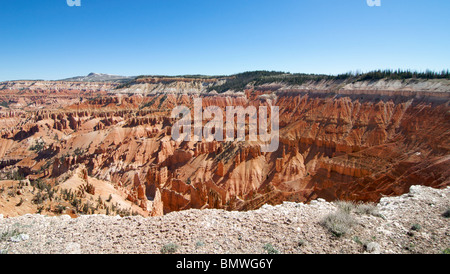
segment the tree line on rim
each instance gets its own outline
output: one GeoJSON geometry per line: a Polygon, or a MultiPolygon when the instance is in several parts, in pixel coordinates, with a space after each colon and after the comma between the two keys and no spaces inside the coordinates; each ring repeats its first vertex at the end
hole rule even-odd
{"type": "MultiPolygon", "coordinates": [[[[450,73],[449,69],[439,72],[428,70],[422,72],[409,70],[403,70],[399,69],[395,70],[385,69],[387,70],[376,70],[363,73],[361,72],[349,72],[337,75],[317,74],[293,73],[277,71],[269,71],[265,70],[255,71],[250,71],[227,76],[186,75],[170,76],[160,76],[158,77],[173,78],[175,82],[177,78],[187,78],[206,79],[211,78],[226,79],[226,82],[220,85],[213,85],[208,88],[206,92],[216,91],[222,93],[229,90],[242,91],[246,89],[249,84],[256,86],[271,83],[282,83],[290,85],[300,85],[311,81],[332,80],[351,81],[355,82],[362,81],[374,81],[383,79],[392,80],[420,79],[424,80],[437,79],[450,79],[450,73]]],[[[149,76],[141,75],[132,80],[117,87],[118,88],[130,87],[137,79],[157,76],[149,76]]]]}

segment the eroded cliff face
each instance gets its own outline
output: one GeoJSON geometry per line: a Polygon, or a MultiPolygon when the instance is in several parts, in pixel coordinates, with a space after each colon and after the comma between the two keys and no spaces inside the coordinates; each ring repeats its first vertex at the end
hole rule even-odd
{"type": "Polygon", "coordinates": [[[35,111],[38,109],[43,109],[47,111],[52,111],[56,109],[60,109],[70,105],[75,104],[81,100],[90,100],[102,96],[106,96],[107,92],[112,90],[119,85],[118,83],[102,82],[79,82],[57,81],[24,80],[22,81],[12,81],[0,82],[0,101],[2,104],[0,110],[3,110],[0,115],[5,115],[3,111],[11,111],[16,114],[25,111],[35,111]]]}
{"type": "Polygon", "coordinates": [[[23,93],[28,92],[40,92],[51,93],[55,91],[66,91],[70,90],[75,91],[75,90],[84,92],[89,91],[107,91],[119,85],[120,84],[115,83],[103,82],[79,82],[57,81],[24,80],[22,81],[12,81],[0,82],[0,91],[3,93],[10,91],[19,91],[23,93]]]}
{"type": "Polygon", "coordinates": [[[167,77],[145,77],[136,79],[131,85],[111,92],[117,94],[139,94],[144,95],[165,93],[176,94],[202,94],[206,93],[208,88],[213,86],[222,84],[226,81],[226,77],[220,78],[207,78],[209,79],[199,78],[167,77]]]}
{"type": "MultiPolygon", "coordinates": [[[[347,90],[343,93],[318,89],[311,91],[278,86],[270,89],[266,86],[231,95],[192,94],[172,92],[142,96],[134,94],[110,95],[71,102],[59,109],[46,108],[29,112],[6,110],[1,111],[0,168],[4,174],[15,168],[31,179],[39,178],[53,182],[60,180],[67,173],[84,166],[88,177],[106,182],[122,193],[129,204],[139,207],[142,215],[158,216],[169,212],[193,208],[218,208],[230,210],[253,210],[267,203],[276,204],[286,201],[307,202],[316,198],[378,201],[381,197],[406,193],[411,185],[424,185],[439,188],[450,185],[450,120],[449,93],[418,93],[414,91],[385,91],[377,93],[373,91],[347,90]],[[174,106],[184,105],[193,109],[193,96],[202,98],[203,107],[216,106],[225,111],[227,106],[278,106],[280,110],[280,144],[276,152],[262,153],[259,141],[238,142],[172,141],[171,128],[177,120],[169,117],[174,106]]],[[[148,80],[136,85],[160,85],[161,81],[148,80]]],[[[188,85],[198,85],[194,82],[187,81],[188,85]]],[[[168,91],[173,83],[164,89],[168,91]]]]}

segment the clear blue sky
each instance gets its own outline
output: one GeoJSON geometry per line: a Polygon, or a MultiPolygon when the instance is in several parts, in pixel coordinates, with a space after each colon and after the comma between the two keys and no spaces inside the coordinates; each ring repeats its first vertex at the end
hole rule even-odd
{"type": "Polygon", "coordinates": [[[64,0],[0,0],[0,80],[27,79],[57,79],[97,72],[130,76],[146,74],[172,75],[191,74],[224,75],[253,70],[274,70],[294,72],[336,74],[350,71],[392,68],[423,70],[427,69],[440,70],[450,68],[450,0],[381,0],[381,7],[369,7],[365,0],[130,0],[81,0],[82,7],[69,7],[64,0]]]}

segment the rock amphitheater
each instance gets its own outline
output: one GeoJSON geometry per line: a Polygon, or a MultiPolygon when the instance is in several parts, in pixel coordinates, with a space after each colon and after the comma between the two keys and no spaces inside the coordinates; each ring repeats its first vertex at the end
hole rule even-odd
{"type": "Polygon", "coordinates": [[[441,80],[313,81],[297,85],[278,83],[247,86],[244,91],[208,92],[212,88],[227,82],[228,78],[181,78],[148,77],[124,85],[114,82],[14,81],[0,83],[0,225],[1,253],[160,253],[165,244],[174,243],[177,253],[266,253],[268,244],[279,253],[441,253],[450,248],[449,224],[445,214],[449,207],[450,165],[450,80],[441,80]],[[170,132],[177,119],[169,117],[173,108],[182,105],[193,108],[193,98],[201,97],[204,107],[215,106],[224,109],[228,106],[279,106],[280,136],[278,151],[261,153],[259,141],[208,142],[174,141],[170,132]],[[345,233],[337,233],[323,222],[333,212],[345,213],[354,223],[345,233]]]}

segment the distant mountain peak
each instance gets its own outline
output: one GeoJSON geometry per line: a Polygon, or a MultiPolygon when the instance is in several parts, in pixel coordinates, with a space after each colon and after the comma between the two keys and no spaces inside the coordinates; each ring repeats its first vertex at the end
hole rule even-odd
{"type": "Polygon", "coordinates": [[[63,79],[60,81],[65,81],[86,82],[125,82],[134,78],[135,77],[131,77],[115,75],[91,72],[86,76],[79,76],[63,79]]]}

